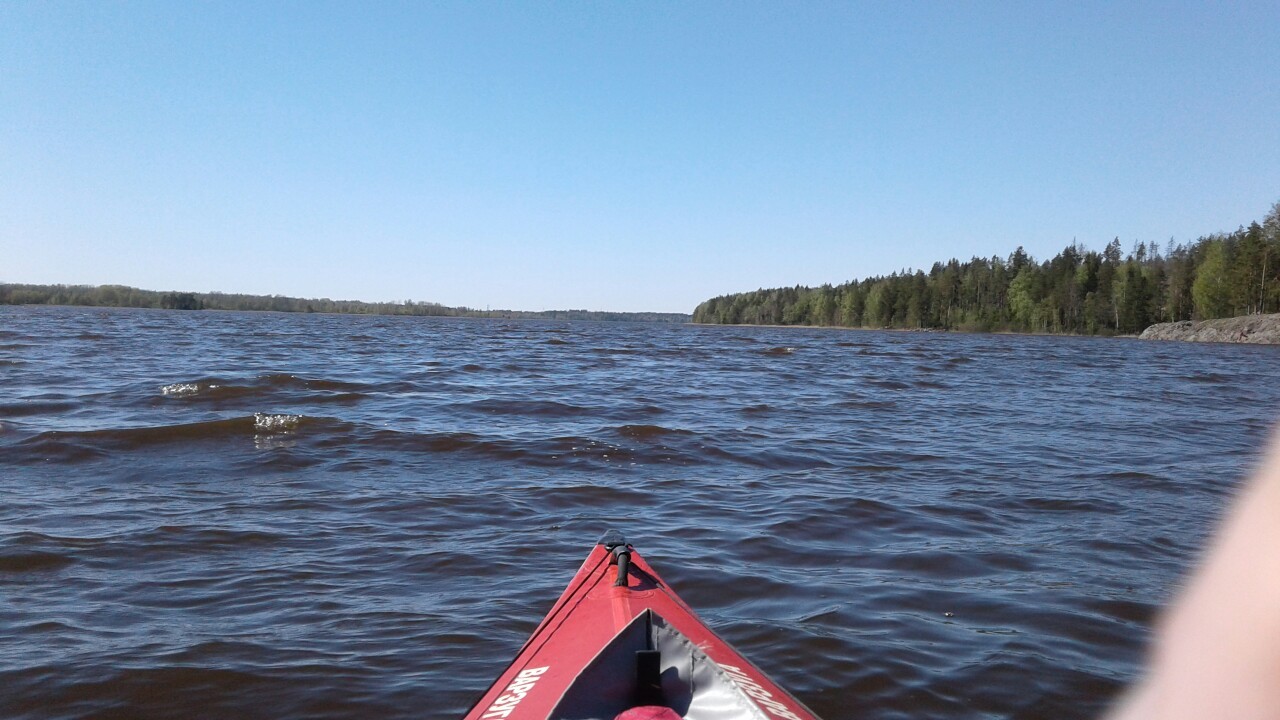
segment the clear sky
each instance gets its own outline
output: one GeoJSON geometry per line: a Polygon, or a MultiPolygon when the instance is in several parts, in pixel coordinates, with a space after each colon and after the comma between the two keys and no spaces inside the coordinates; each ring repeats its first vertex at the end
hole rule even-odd
{"type": "Polygon", "coordinates": [[[1109,241],[1186,241],[1261,219],[1280,194],[1280,3],[956,2],[630,2],[516,3],[22,2],[0,2],[0,282],[128,284],[156,290],[220,291],[369,300],[424,300],[482,308],[688,311],[711,295],[782,285],[836,283],[955,257],[1006,255],[1020,244],[1043,261],[1075,239],[1096,250],[1109,241]]]}

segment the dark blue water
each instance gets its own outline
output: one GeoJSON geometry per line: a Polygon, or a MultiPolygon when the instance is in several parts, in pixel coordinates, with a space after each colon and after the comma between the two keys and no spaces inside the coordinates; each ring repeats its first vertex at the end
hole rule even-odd
{"type": "Polygon", "coordinates": [[[1095,716],[1137,671],[1153,614],[1171,593],[1257,454],[1280,403],[1280,348],[1076,338],[307,315],[0,307],[0,716],[19,718],[449,718],[461,715],[518,649],[605,527],[619,527],[715,630],[826,718],[1083,718],[1095,716]]]}

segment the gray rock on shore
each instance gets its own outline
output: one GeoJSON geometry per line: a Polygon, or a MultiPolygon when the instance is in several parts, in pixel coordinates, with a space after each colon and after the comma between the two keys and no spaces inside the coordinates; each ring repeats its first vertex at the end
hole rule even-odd
{"type": "Polygon", "coordinates": [[[1253,315],[1196,322],[1188,321],[1155,324],[1145,329],[1139,337],[1145,340],[1170,340],[1200,342],[1253,343],[1264,344],[1280,344],[1280,313],[1279,314],[1253,315]]]}

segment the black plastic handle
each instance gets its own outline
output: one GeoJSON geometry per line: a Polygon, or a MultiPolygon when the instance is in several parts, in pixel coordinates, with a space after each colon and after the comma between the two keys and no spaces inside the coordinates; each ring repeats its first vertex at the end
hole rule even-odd
{"type": "Polygon", "coordinates": [[[623,587],[627,585],[630,561],[630,555],[629,546],[621,546],[613,551],[617,559],[618,571],[614,586],[623,587]]]}
{"type": "Polygon", "coordinates": [[[614,557],[614,561],[618,566],[618,571],[614,586],[625,587],[628,581],[630,562],[631,546],[620,532],[611,529],[605,532],[599,541],[614,557]]]}

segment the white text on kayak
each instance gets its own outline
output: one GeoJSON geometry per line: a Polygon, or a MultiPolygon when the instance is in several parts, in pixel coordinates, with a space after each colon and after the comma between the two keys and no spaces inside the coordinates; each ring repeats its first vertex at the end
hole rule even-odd
{"type": "Polygon", "coordinates": [[[533,688],[539,677],[547,671],[549,667],[523,669],[505,689],[503,693],[493,702],[481,717],[486,718],[506,718],[514,711],[517,706],[533,688]]]}

